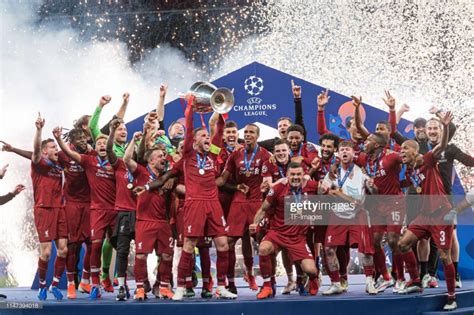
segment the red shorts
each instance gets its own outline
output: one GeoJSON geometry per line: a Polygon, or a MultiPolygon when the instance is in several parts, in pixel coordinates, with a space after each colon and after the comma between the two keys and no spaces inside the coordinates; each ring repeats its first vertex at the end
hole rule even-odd
{"type": "Polygon", "coordinates": [[[53,240],[62,239],[67,239],[68,235],[66,215],[64,207],[52,208],[34,207],[34,219],[40,243],[48,242],[53,240]]]}
{"type": "Polygon", "coordinates": [[[440,222],[440,218],[432,218],[426,215],[420,214],[413,221],[408,227],[408,230],[412,232],[419,239],[423,238],[426,239],[432,238],[438,249],[449,249],[451,248],[453,232],[454,228],[453,225],[433,225],[440,222]]]}
{"type": "Polygon", "coordinates": [[[90,210],[90,225],[91,229],[90,236],[91,240],[99,240],[104,239],[107,231],[111,235],[115,228],[117,222],[117,218],[118,212],[114,210],[90,210]]]}
{"type": "Polygon", "coordinates": [[[159,255],[163,254],[173,255],[174,241],[172,234],[171,225],[165,221],[141,221],[137,220],[135,230],[135,246],[137,254],[150,254],[155,250],[156,254],[159,255]]]}
{"type": "Polygon", "coordinates": [[[253,223],[255,215],[262,203],[262,201],[254,200],[250,200],[246,202],[233,202],[230,208],[229,213],[227,220],[229,228],[228,235],[232,237],[242,237],[245,233],[249,225],[253,223]]]}
{"type": "Polygon", "coordinates": [[[90,238],[90,203],[84,203],[68,201],[65,206],[66,217],[67,221],[68,233],[68,241],[73,243],[78,242],[82,242],[90,238]]]}
{"type": "Polygon", "coordinates": [[[370,215],[371,227],[373,233],[377,233],[392,232],[399,234],[401,233],[402,226],[406,215],[406,205],[405,201],[404,196],[389,196],[385,195],[383,200],[384,202],[377,205],[374,209],[370,211],[370,215]]]}
{"type": "Polygon", "coordinates": [[[316,243],[320,243],[324,244],[326,237],[325,239],[326,231],[328,226],[326,225],[314,225],[316,226],[312,226],[311,228],[313,232],[313,242],[316,243]]]}
{"type": "Polygon", "coordinates": [[[221,206],[218,200],[186,200],[184,207],[184,231],[183,235],[186,237],[205,237],[203,236],[213,237],[226,235],[226,231],[227,227],[221,206]]]}
{"type": "Polygon", "coordinates": [[[219,192],[219,200],[221,204],[223,210],[224,216],[227,220],[229,212],[232,203],[233,195],[234,194],[226,192],[220,191],[219,192]]]}
{"type": "Polygon", "coordinates": [[[350,220],[356,220],[360,225],[347,224],[347,220],[338,217],[335,215],[330,216],[330,225],[327,227],[325,241],[325,246],[346,246],[348,245],[353,248],[357,247],[360,253],[367,254],[374,254],[374,250],[372,234],[367,224],[368,220],[365,211],[362,211],[357,214],[356,218],[350,220]]]}
{"type": "Polygon", "coordinates": [[[314,260],[313,256],[307,244],[305,235],[298,235],[290,237],[285,236],[278,232],[273,230],[269,230],[262,240],[262,242],[267,241],[272,243],[276,253],[282,248],[286,249],[289,255],[290,259],[294,262],[299,261],[305,259],[309,259],[314,260]]]}

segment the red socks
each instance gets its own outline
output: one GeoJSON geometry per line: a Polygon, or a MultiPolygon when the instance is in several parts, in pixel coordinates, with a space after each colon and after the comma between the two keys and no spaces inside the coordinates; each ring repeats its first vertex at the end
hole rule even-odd
{"type": "MultiPolygon", "coordinates": [[[[229,251],[217,251],[217,260],[216,264],[217,274],[218,285],[220,286],[224,286],[225,284],[226,274],[228,270],[229,266],[229,251]]],[[[235,251],[234,253],[234,258],[235,256],[235,251]]],[[[235,265],[234,263],[234,267],[235,269],[235,265]]]]}
{"type": "Polygon", "coordinates": [[[91,274],[92,286],[98,286],[99,284],[99,279],[101,263],[101,256],[102,242],[94,242],[96,243],[92,243],[91,250],[90,262],[91,274]]]}
{"type": "Polygon", "coordinates": [[[48,261],[45,261],[40,258],[38,258],[38,268],[39,282],[40,288],[42,288],[46,287],[46,277],[48,266],[48,261]]]}
{"type": "Polygon", "coordinates": [[[447,286],[448,294],[449,297],[454,297],[455,295],[455,277],[456,273],[455,271],[454,264],[452,263],[444,267],[444,270],[445,278],[447,286]]]}
{"type": "Polygon", "coordinates": [[[201,269],[203,282],[209,282],[209,279],[211,275],[211,263],[209,251],[209,248],[199,248],[199,253],[201,264],[201,269]]]}
{"type": "Polygon", "coordinates": [[[401,256],[405,264],[406,269],[409,274],[412,281],[416,282],[420,282],[420,278],[418,270],[417,263],[415,255],[411,249],[409,252],[401,254],[401,256]]]}
{"type": "Polygon", "coordinates": [[[403,259],[401,254],[394,254],[392,255],[393,261],[393,269],[395,269],[397,277],[397,280],[402,281],[406,280],[405,279],[404,272],[404,264],[403,259]]]}
{"type": "Polygon", "coordinates": [[[390,276],[387,269],[386,264],[386,258],[384,250],[380,247],[376,247],[375,250],[374,259],[374,263],[376,267],[377,270],[379,270],[383,277],[385,281],[389,281],[390,280],[390,276]]]}
{"type": "MultiPolygon", "coordinates": [[[[147,277],[147,261],[148,260],[144,259],[135,258],[135,260],[134,271],[137,288],[143,288],[143,284],[147,277]]],[[[160,262],[160,267],[163,262],[164,261],[160,262]]]]}
{"type": "Polygon", "coordinates": [[[167,287],[170,282],[171,278],[172,268],[172,260],[166,261],[162,259],[161,258],[158,269],[158,273],[160,274],[160,283],[162,287],[167,287]]]}
{"type": "Polygon", "coordinates": [[[181,257],[178,266],[178,286],[181,287],[185,287],[186,283],[186,279],[189,273],[189,266],[194,262],[192,253],[188,253],[183,250],[181,254],[181,257]]]}
{"type": "Polygon", "coordinates": [[[66,261],[66,257],[56,256],[54,267],[54,277],[51,285],[54,286],[58,286],[59,282],[60,279],[65,269],[66,261]]]}

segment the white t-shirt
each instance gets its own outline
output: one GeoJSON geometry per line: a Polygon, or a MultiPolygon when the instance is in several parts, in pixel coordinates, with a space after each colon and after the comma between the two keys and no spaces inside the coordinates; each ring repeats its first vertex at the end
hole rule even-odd
{"type": "MultiPolygon", "coordinates": [[[[354,165],[353,169],[342,186],[342,192],[347,195],[355,199],[360,200],[363,204],[365,197],[365,182],[370,178],[362,172],[361,168],[356,165],[354,165]]],[[[357,207],[353,209],[347,209],[347,207],[338,207],[338,210],[333,209],[333,212],[339,217],[345,219],[351,219],[355,217],[359,210],[357,207]]],[[[338,182],[338,178],[331,180],[327,174],[324,179],[324,184],[332,189],[337,189],[341,188],[338,182]]],[[[341,168],[340,180],[344,179],[347,171],[341,168]]]]}

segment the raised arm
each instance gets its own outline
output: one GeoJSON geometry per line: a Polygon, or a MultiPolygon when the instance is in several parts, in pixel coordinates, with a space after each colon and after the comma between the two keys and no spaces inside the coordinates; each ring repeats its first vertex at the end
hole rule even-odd
{"type": "Polygon", "coordinates": [[[219,118],[220,115],[216,112],[213,112],[213,113],[210,118],[208,123],[209,125],[211,139],[213,137],[216,131],[217,125],[219,118]]]}
{"type": "Polygon", "coordinates": [[[389,110],[389,115],[388,120],[391,127],[391,132],[390,136],[393,137],[393,135],[396,131],[397,125],[396,118],[396,114],[395,110],[396,102],[395,98],[392,96],[388,90],[386,90],[385,93],[386,98],[383,98],[384,103],[388,106],[389,110]]]}
{"type": "Polygon", "coordinates": [[[328,90],[326,89],[327,90],[321,92],[317,97],[318,112],[317,113],[317,130],[320,136],[326,134],[330,132],[326,127],[325,114],[324,109],[325,111],[325,107],[328,103],[330,98],[328,95],[328,90]]]}
{"type": "Polygon", "coordinates": [[[168,85],[164,84],[160,84],[159,98],[156,110],[158,122],[159,120],[160,122],[164,119],[164,115],[165,111],[164,110],[165,98],[167,93],[168,85]]]}
{"type": "Polygon", "coordinates": [[[119,119],[115,119],[111,121],[109,125],[110,135],[107,140],[106,147],[107,156],[108,160],[111,165],[115,165],[117,162],[117,156],[115,153],[113,149],[114,138],[113,136],[115,133],[116,128],[120,125],[120,121],[119,119]]]}
{"type": "Polygon", "coordinates": [[[225,123],[223,116],[219,114],[218,116],[216,133],[212,136],[211,141],[211,152],[215,154],[219,154],[220,148],[222,147],[223,143],[223,135],[224,131],[225,123]]]}
{"type": "Polygon", "coordinates": [[[193,133],[194,129],[193,120],[193,113],[192,106],[194,101],[194,97],[195,96],[191,95],[187,98],[187,106],[185,112],[185,135],[183,151],[183,157],[185,157],[191,155],[193,148],[193,133]]]}
{"type": "Polygon", "coordinates": [[[11,152],[16,154],[27,159],[30,159],[31,161],[32,155],[32,151],[23,150],[18,148],[16,148],[5,142],[1,140],[0,139],[0,143],[2,143],[3,144],[2,151],[7,152],[11,152]]]}
{"type": "Polygon", "coordinates": [[[448,129],[449,124],[453,118],[453,114],[449,111],[445,113],[445,114],[440,120],[440,121],[443,125],[443,132],[441,142],[433,148],[432,153],[435,158],[438,158],[441,154],[446,148],[448,143],[449,133],[449,127],[448,129]]]}
{"type": "MultiPolygon", "coordinates": [[[[453,122],[451,121],[448,126],[449,134],[448,142],[450,142],[454,135],[457,129],[453,122]]],[[[442,119],[443,115],[444,115],[442,110],[438,109],[436,106],[432,106],[429,110],[430,113],[437,116],[440,119],[442,119]]]]}
{"type": "MultiPolygon", "coordinates": [[[[141,136],[142,132],[135,132],[125,152],[123,159],[128,168],[131,173],[135,172],[137,168],[137,162],[133,160],[133,155],[136,142],[141,136]]],[[[144,142],[144,139],[142,139],[142,142],[144,142]]]]}
{"type": "Polygon", "coordinates": [[[100,135],[99,123],[99,120],[103,107],[108,104],[111,100],[111,98],[109,95],[105,95],[100,98],[99,103],[94,112],[90,120],[89,119],[89,124],[88,126],[91,131],[92,138],[95,143],[95,139],[100,135]]]}
{"type": "Polygon", "coordinates": [[[398,125],[404,113],[408,112],[410,109],[410,108],[407,104],[403,104],[400,108],[396,113],[396,124],[398,125]]]}
{"type": "Polygon", "coordinates": [[[460,149],[457,146],[453,145],[453,150],[452,155],[454,159],[455,159],[464,165],[470,167],[474,167],[474,157],[464,152],[460,149]]]}
{"type": "Polygon", "coordinates": [[[118,118],[123,120],[129,103],[130,93],[126,92],[122,95],[123,101],[116,115],[118,118]]]}
{"type": "Polygon", "coordinates": [[[294,99],[295,111],[295,124],[300,125],[303,129],[303,138],[305,142],[307,139],[307,134],[304,123],[302,106],[301,91],[301,86],[295,85],[293,80],[291,80],[292,90],[293,95],[294,99]]]}
{"type": "Polygon", "coordinates": [[[38,113],[38,115],[37,119],[35,123],[36,129],[34,140],[33,149],[32,159],[31,159],[34,164],[38,164],[41,158],[41,143],[42,139],[41,138],[42,130],[45,124],[45,119],[41,117],[41,113],[38,113]]]}
{"type": "Polygon", "coordinates": [[[81,156],[78,152],[74,151],[66,144],[62,138],[62,127],[55,127],[53,130],[53,135],[62,151],[68,156],[76,162],[81,164],[81,156]]]}
{"type": "Polygon", "coordinates": [[[360,107],[362,102],[362,97],[356,98],[358,97],[352,96],[351,95],[352,101],[353,106],[354,104],[355,110],[355,115],[354,119],[356,127],[363,139],[365,139],[369,136],[369,132],[363,124],[360,111],[360,107]]]}

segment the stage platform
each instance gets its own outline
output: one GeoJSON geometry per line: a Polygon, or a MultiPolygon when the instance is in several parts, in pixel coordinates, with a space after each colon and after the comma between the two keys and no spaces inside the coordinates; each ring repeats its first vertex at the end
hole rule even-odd
{"type": "MultiPolygon", "coordinates": [[[[301,297],[296,292],[286,296],[281,295],[282,286],[278,287],[277,297],[261,301],[256,300],[255,293],[247,288],[242,280],[237,280],[239,297],[236,301],[216,300],[204,300],[200,298],[200,288],[196,288],[196,297],[180,302],[167,301],[156,299],[152,294],[148,294],[149,299],[143,302],[131,300],[124,302],[115,301],[115,293],[105,293],[101,299],[96,302],[89,301],[87,295],[78,294],[78,298],[73,301],[65,299],[61,301],[55,301],[52,295],[48,295],[48,300],[42,303],[42,309],[26,309],[20,310],[6,309],[6,302],[11,302],[14,307],[16,302],[38,302],[35,291],[25,288],[1,288],[0,292],[8,296],[7,300],[0,301],[0,315],[38,314],[73,315],[138,314],[162,314],[185,315],[196,314],[215,315],[219,314],[246,315],[252,314],[265,315],[310,314],[325,314],[329,315],[340,314],[358,315],[375,314],[380,315],[401,314],[405,315],[416,314],[432,315],[439,314],[445,302],[446,289],[444,281],[440,281],[440,287],[436,289],[426,289],[423,294],[409,295],[405,296],[393,294],[391,289],[376,296],[369,297],[364,291],[364,276],[354,275],[349,278],[350,287],[348,292],[339,296],[324,297],[320,293],[315,297],[301,297]]],[[[474,314],[474,281],[463,281],[463,289],[458,289],[457,298],[459,310],[450,314],[474,314]]],[[[322,291],[329,285],[328,277],[324,277],[322,291]]],[[[283,286],[286,282],[285,278],[280,278],[277,283],[283,286]]]]}

